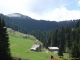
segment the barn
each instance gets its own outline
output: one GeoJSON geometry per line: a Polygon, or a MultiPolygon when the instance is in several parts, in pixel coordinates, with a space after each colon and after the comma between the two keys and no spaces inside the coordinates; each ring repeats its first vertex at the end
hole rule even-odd
{"type": "Polygon", "coordinates": [[[59,48],[57,47],[48,47],[48,50],[55,53],[58,53],[59,48]]]}
{"type": "Polygon", "coordinates": [[[41,45],[37,44],[35,44],[31,47],[31,51],[41,51],[41,45]]]}

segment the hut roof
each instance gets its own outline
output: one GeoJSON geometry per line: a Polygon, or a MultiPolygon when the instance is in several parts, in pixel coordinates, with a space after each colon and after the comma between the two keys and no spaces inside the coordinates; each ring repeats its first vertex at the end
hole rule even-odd
{"type": "Polygon", "coordinates": [[[37,48],[41,45],[35,44],[30,48],[36,50],[36,48],[37,48]]]}
{"type": "Polygon", "coordinates": [[[60,49],[57,47],[47,47],[50,49],[60,49]]]}

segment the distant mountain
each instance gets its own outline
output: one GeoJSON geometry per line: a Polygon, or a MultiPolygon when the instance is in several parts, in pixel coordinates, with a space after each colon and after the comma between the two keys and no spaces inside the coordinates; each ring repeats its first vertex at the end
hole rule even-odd
{"type": "Polygon", "coordinates": [[[11,13],[13,14],[9,14],[5,15],[8,17],[15,18],[22,18],[29,19],[33,19],[29,17],[21,14],[19,13],[11,13]]]}
{"type": "Polygon", "coordinates": [[[4,17],[5,16],[1,13],[0,12],[0,17],[4,17]]]}
{"type": "Polygon", "coordinates": [[[40,20],[36,20],[29,17],[21,14],[19,13],[14,13],[6,15],[0,14],[0,16],[4,18],[6,25],[8,28],[13,28],[11,29],[15,30],[26,33],[36,30],[46,31],[49,30],[54,29],[58,29],[62,27],[63,26],[68,26],[72,28],[73,28],[76,23],[78,20],[62,21],[58,22],[54,21],[50,21],[40,20]]]}

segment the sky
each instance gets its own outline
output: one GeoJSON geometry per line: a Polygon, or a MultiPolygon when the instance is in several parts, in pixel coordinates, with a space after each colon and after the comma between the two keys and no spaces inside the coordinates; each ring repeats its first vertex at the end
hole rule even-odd
{"type": "Polygon", "coordinates": [[[24,15],[28,16],[34,19],[41,20],[56,21],[63,21],[67,20],[80,19],[80,0],[0,0],[0,13],[4,14],[5,15],[13,13],[20,13],[24,15]]]}

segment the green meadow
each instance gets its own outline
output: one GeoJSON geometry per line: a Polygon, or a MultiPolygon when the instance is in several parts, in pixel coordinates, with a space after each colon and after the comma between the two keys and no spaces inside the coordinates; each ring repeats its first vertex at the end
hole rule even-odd
{"type": "Polygon", "coordinates": [[[40,52],[31,51],[30,49],[35,42],[34,43],[35,40],[27,38],[28,39],[23,39],[23,38],[16,36],[20,34],[22,34],[17,32],[17,35],[15,36],[11,34],[9,34],[10,46],[11,53],[13,57],[18,57],[30,60],[50,60],[50,56],[52,55],[59,60],[64,60],[68,58],[68,54],[64,54],[64,57],[63,58],[59,58],[57,54],[54,53],[47,50],[44,49],[46,48],[42,48],[42,51],[40,52]],[[45,52],[48,51],[48,53],[45,52]]]}

